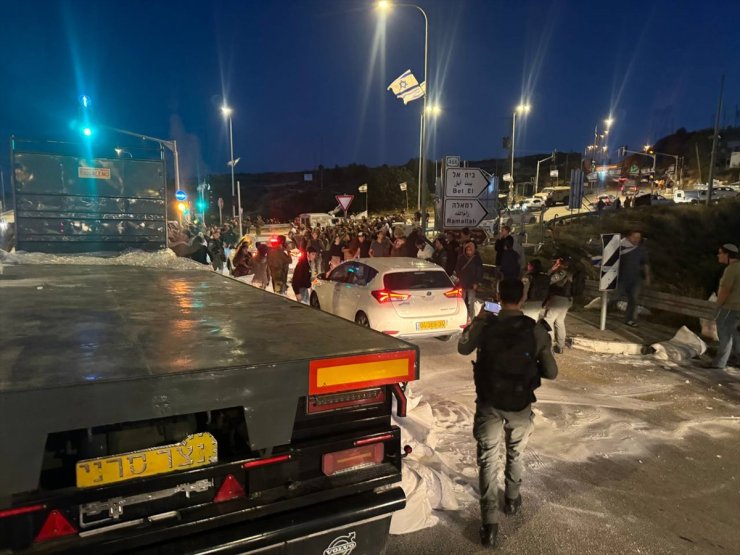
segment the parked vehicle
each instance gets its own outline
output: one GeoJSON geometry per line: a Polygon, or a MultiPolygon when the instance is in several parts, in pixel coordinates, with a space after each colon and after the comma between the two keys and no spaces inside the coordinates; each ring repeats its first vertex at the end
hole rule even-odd
{"type": "MultiPolygon", "coordinates": [[[[708,191],[705,189],[696,189],[692,190],[674,190],[674,202],[679,203],[697,203],[706,202],[708,191]]],[[[736,191],[732,186],[715,186],[712,191],[712,199],[717,202],[721,200],[740,198],[740,192],[736,191]]]]}
{"type": "Polygon", "coordinates": [[[570,194],[570,187],[566,186],[556,186],[554,187],[545,187],[541,192],[534,195],[536,197],[544,196],[545,200],[546,206],[553,206],[557,204],[561,204],[568,205],[570,194]]]}
{"type": "Polygon", "coordinates": [[[334,226],[338,221],[340,219],[327,213],[304,213],[299,215],[300,223],[305,226],[314,227],[318,225],[322,227],[334,226]]]}
{"type": "Polygon", "coordinates": [[[599,200],[602,200],[606,206],[610,206],[613,205],[617,198],[615,195],[609,194],[602,194],[597,197],[596,202],[598,203],[599,200]]]}
{"type": "Polygon", "coordinates": [[[520,208],[523,210],[530,211],[530,212],[543,210],[546,206],[546,198],[538,196],[534,196],[529,198],[524,199],[520,204],[520,208]]]}
{"type": "Polygon", "coordinates": [[[500,220],[501,225],[519,225],[532,224],[539,221],[539,213],[534,213],[527,210],[517,209],[505,209],[501,211],[500,220]]]}
{"type": "Polygon", "coordinates": [[[315,280],[310,302],[312,306],[352,321],[360,325],[398,337],[440,337],[448,339],[461,332],[467,321],[467,312],[460,288],[454,286],[450,278],[442,268],[430,262],[413,258],[395,257],[352,260],[345,262],[315,280]]]}
{"type": "Polygon", "coordinates": [[[649,206],[670,205],[675,204],[672,200],[658,194],[644,193],[635,196],[633,200],[633,207],[649,206]]]}

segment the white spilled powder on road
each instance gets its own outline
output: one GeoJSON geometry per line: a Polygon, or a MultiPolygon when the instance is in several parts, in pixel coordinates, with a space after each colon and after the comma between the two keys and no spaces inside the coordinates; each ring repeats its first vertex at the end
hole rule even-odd
{"type": "Polygon", "coordinates": [[[111,265],[130,266],[178,270],[211,270],[211,265],[204,265],[188,258],[179,257],[170,249],[164,249],[154,252],[148,252],[137,250],[130,250],[115,256],[103,253],[99,255],[91,254],[75,254],[57,255],[45,253],[32,253],[24,252],[10,253],[0,250],[0,263],[7,265],[21,264],[26,265],[52,264],[57,265],[111,265]]]}
{"type": "MultiPolygon", "coordinates": [[[[678,445],[691,434],[703,434],[716,438],[733,440],[740,431],[740,412],[726,401],[716,400],[717,416],[710,411],[701,415],[686,413],[686,419],[674,422],[655,424],[656,418],[676,397],[689,404],[702,398],[699,392],[689,389],[690,380],[679,374],[666,371],[679,367],[670,361],[658,361],[652,356],[599,355],[571,350],[568,358],[558,358],[561,372],[557,382],[544,381],[537,393],[538,402],[535,406],[535,429],[524,458],[527,472],[556,473],[559,464],[585,463],[600,459],[639,461],[650,457],[657,444],[678,445]],[[609,376],[595,383],[569,379],[569,374],[579,367],[591,368],[585,372],[609,372],[609,376]]],[[[402,445],[410,445],[414,451],[404,460],[402,486],[407,496],[407,508],[394,514],[390,533],[403,534],[433,526],[439,521],[440,511],[462,511],[466,519],[478,519],[478,470],[475,457],[476,445],[472,434],[475,393],[468,359],[450,351],[438,357],[423,354],[422,380],[408,384],[407,418],[393,418],[401,429],[402,445]]],[[[503,491],[503,463],[498,485],[503,491]]],[[[422,344],[422,350],[441,348],[422,344]]]]}

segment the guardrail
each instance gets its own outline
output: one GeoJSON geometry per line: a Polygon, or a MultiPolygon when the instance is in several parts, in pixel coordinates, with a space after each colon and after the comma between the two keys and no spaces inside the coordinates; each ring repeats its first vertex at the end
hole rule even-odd
{"type": "MultiPolygon", "coordinates": [[[[639,297],[639,304],[654,309],[699,318],[712,320],[716,317],[717,307],[716,303],[701,299],[670,294],[653,290],[648,288],[643,288],[639,297]]],[[[596,297],[601,295],[597,280],[587,280],[585,293],[596,297]]]]}
{"type": "MultiPolygon", "coordinates": [[[[646,307],[691,317],[714,320],[717,310],[716,303],[701,299],[670,294],[643,287],[639,297],[639,304],[646,307]]],[[[586,280],[585,296],[600,297],[601,293],[598,288],[598,280],[586,280]]],[[[484,286],[493,287],[494,283],[493,276],[495,265],[483,264],[484,272],[484,286]]]]}

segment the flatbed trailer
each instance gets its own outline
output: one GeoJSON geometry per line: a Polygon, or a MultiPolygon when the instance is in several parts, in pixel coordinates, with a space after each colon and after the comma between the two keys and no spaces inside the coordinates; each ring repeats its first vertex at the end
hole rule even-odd
{"type": "Polygon", "coordinates": [[[400,431],[390,423],[394,396],[400,415],[405,411],[404,384],[419,375],[418,347],[209,271],[112,265],[22,264],[5,266],[0,278],[0,531],[0,553],[244,553],[257,550],[261,553],[377,553],[383,549],[392,512],[403,507],[400,431]]]}

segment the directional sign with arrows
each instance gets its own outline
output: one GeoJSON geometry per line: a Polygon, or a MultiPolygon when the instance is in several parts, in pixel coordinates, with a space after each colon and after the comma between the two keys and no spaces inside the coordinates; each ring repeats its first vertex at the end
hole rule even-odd
{"type": "Polygon", "coordinates": [[[490,183],[480,168],[446,168],[445,195],[446,198],[474,198],[480,195],[490,183]]]}
{"type": "Polygon", "coordinates": [[[487,212],[479,200],[473,199],[456,199],[445,199],[444,212],[444,223],[445,227],[475,227],[487,216],[487,212]]]}

